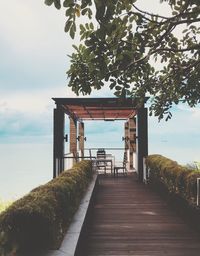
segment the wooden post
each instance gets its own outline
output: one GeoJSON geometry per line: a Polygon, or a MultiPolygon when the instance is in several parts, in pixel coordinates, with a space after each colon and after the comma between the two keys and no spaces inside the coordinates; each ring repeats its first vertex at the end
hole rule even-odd
{"type": "Polygon", "coordinates": [[[64,169],[64,112],[62,109],[58,108],[56,109],[54,109],[54,122],[53,135],[54,133],[53,140],[53,176],[54,178],[58,176],[64,169]]]}
{"type": "Polygon", "coordinates": [[[77,155],[77,121],[73,119],[70,116],[70,153],[72,153],[74,157],[73,163],[77,162],[76,161],[76,158],[75,158],[77,155]]]}
{"type": "Polygon", "coordinates": [[[85,123],[81,122],[79,124],[79,149],[81,152],[81,157],[84,157],[84,124],[85,123]]]}
{"type": "Polygon", "coordinates": [[[129,122],[127,122],[129,121],[125,122],[124,127],[124,139],[125,145],[124,143],[126,154],[127,152],[127,151],[129,148],[128,138],[129,136],[129,122]]]}
{"type": "Polygon", "coordinates": [[[136,150],[136,140],[135,142],[136,134],[136,124],[135,119],[134,117],[129,119],[129,166],[130,170],[133,170],[133,163],[134,159],[133,155],[136,150]]]}
{"type": "Polygon", "coordinates": [[[127,157],[127,161],[129,164],[129,145],[128,141],[129,131],[129,122],[127,122],[129,121],[125,122],[124,127],[124,149],[127,157]]]}
{"type": "Polygon", "coordinates": [[[138,143],[138,148],[137,146],[138,152],[138,169],[139,181],[143,182],[143,157],[146,157],[148,154],[148,115],[147,108],[139,108],[137,114],[137,119],[138,143]]]}

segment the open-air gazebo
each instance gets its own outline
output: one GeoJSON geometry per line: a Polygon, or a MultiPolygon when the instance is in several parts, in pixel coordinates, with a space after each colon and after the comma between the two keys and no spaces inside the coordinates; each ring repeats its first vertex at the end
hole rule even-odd
{"type": "Polygon", "coordinates": [[[148,155],[148,118],[147,109],[144,105],[148,99],[147,96],[142,103],[136,99],[128,98],[123,99],[121,98],[53,98],[56,104],[56,108],[54,110],[54,133],[53,146],[54,150],[53,163],[53,176],[56,177],[64,170],[64,143],[67,138],[65,134],[65,115],[69,115],[70,122],[69,147],[70,151],[76,159],[78,148],[81,153],[81,158],[84,158],[84,121],[94,120],[96,121],[101,120],[108,121],[123,120],[125,121],[124,128],[124,137],[125,145],[124,150],[128,152],[129,166],[129,170],[133,169],[134,163],[133,154],[136,153],[137,159],[136,169],[138,173],[139,180],[143,181],[143,158],[148,155]],[[79,145],[76,144],[78,140],[79,145]]]}

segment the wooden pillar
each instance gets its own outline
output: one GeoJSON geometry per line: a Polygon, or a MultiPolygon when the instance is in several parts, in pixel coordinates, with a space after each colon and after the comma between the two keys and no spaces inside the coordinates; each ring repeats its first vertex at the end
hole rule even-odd
{"type": "Polygon", "coordinates": [[[84,124],[85,123],[81,122],[79,124],[79,149],[81,152],[81,157],[84,157],[84,124]]]}
{"type": "Polygon", "coordinates": [[[64,169],[64,112],[62,109],[58,108],[56,109],[54,109],[54,118],[53,137],[53,176],[54,178],[58,176],[64,169]]]}
{"type": "Polygon", "coordinates": [[[138,169],[139,181],[143,182],[143,157],[146,157],[148,154],[148,115],[147,108],[140,108],[139,110],[138,108],[137,119],[137,128],[138,134],[137,132],[138,138],[138,148],[137,146],[138,152],[137,151],[138,156],[138,169]]]}
{"type": "MultiPolygon", "coordinates": [[[[70,117],[70,154],[71,152],[75,158],[77,156],[77,121],[70,117]]],[[[73,161],[75,164],[76,160],[74,157],[74,161],[73,161]]]]}
{"type": "Polygon", "coordinates": [[[129,119],[129,142],[128,140],[129,144],[129,169],[132,170],[133,170],[134,153],[136,150],[136,140],[135,142],[136,134],[136,124],[135,119],[134,117],[129,119]]]}
{"type": "Polygon", "coordinates": [[[129,131],[129,122],[127,122],[129,121],[125,122],[124,127],[124,149],[127,157],[127,161],[129,164],[129,145],[128,141],[129,131]]]}
{"type": "Polygon", "coordinates": [[[129,148],[128,140],[129,134],[129,122],[127,122],[129,121],[125,122],[124,127],[124,143],[125,141],[124,147],[125,145],[125,152],[126,150],[126,153],[129,148]]]}

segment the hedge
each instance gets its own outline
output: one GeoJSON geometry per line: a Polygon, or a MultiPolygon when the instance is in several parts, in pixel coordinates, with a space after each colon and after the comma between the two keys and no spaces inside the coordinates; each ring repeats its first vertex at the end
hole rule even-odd
{"type": "Polygon", "coordinates": [[[72,218],[79,205],[81,199],[92,177],[92,166],[90,161],[83,161],[73,166],[73,168],[64,172],[58,177],[44,185],[37,187],[28,194],[15,202],[5,211],[0,216],[0,255],[2,256],[17,255],[27,250],[51,249],[55,249],[59,248],[60,244],[72,218]]]}
{"type": "Polygon", "coordinates": [[[163,188],[171,194],[177,195],[186,200],[190,204],[195,205],[196,201],[197,189],[197,178],[200,177],[200,171],[191,170],[186,167],[180,165],[176,162],[163,156],[159,155],[149,155],[146,160],[147,167],[149,168],[150,172],[149,183],[155,186],[163,186],[163,188]]]}

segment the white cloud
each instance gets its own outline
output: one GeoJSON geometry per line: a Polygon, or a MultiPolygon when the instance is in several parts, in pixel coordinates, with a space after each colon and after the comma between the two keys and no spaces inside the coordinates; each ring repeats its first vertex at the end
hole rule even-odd
{"type": "Polygon", "coordinates": [[[198,107],[194,108],[190,108],[185,105],[181,104],[179,104],[176,108],[172,108],[172,115],[173,113],[172,119],[167,121],[167,123],[165,120],[161,120],[161,122],[158,122],[158,119],[155,117],[150,117],[149,120],[149,126],[151,130],[152,134],[156,134],[159,136],[167,134],[171,134],[175,135],[182,136],[190,134],[199,133],[200,129],[200,121],[199,123],[200,117],[200,108],[198,107]]]}
{"type": "Polygon", "coordinates": [[[180,103],[177,107],[172,110],[173,114],[172,119],[167,122],[163,120],[159,124],[155,117],[149,117],[149,154],[156,153],[161,154],[172,159],[184,164],[200,159],[200,121],[200,107],[190,108],[180,103]]]}
{"type": "Polygon", "coordinates": [[[1,98],[0,101],[0,113],[2,113],[16,111],[24,113],[29,113],[30,115],[34,113],[37,114],[49,111],[50,108],[53,108],[54,104],[52,97],[76,97],[74,93],[66,86],[59,86],[61,87],[54,86],[54,89],[50,88],[51,89],[39,89],[34,91],[17,92],[12,94],[8,93],[4,93],[1,98]]]}
{"type": "Polygon", "coordinates": [[[64,38],[64,33],[63,29],[64,17],[53,8],[49,8],[44,5],[43,1],[26,1],[12,0],[12,3],[8,1],[3,1],[1,4],[0,28],[3,39],[5,40],[13,51],[19,53],[25,53],[30,54],[32,50],[34,55],[36,53],[36,49],[40,50],[39,47],[43,49],[46,47],[48,52],[50,45],[54,44],[58,51],[60,49],[56,47],[64,38]],[[57,31],[56,36],[54,33],[57,31]],[[58,33],[60,37],[58,39],[58,33]]]}

